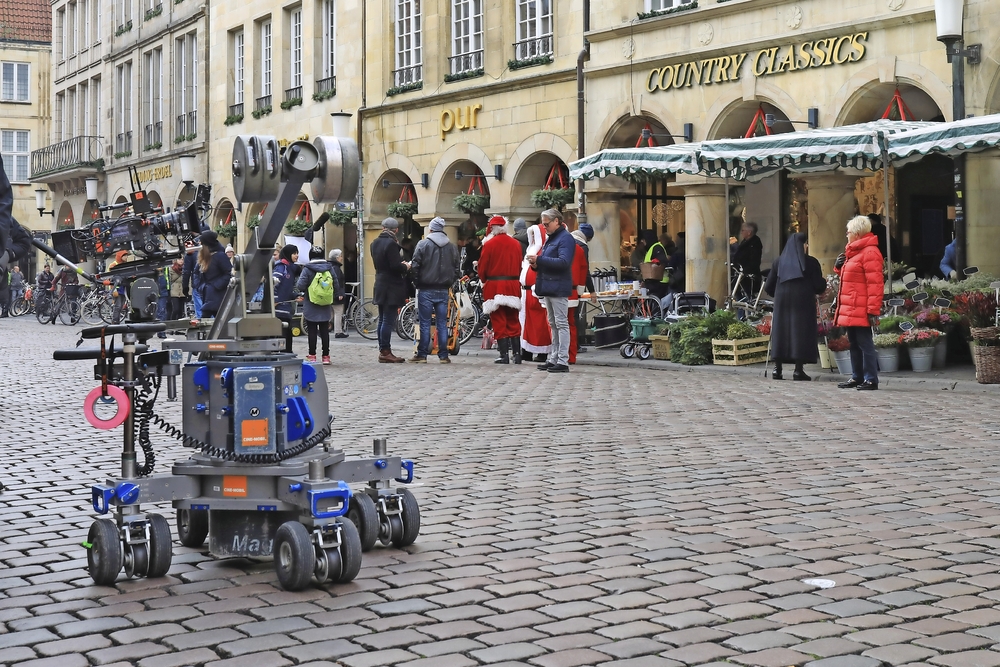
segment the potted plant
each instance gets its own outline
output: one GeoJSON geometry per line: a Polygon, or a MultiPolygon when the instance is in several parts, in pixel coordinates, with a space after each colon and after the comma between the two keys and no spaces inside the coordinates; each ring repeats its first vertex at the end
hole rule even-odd
{"type": "Polygon", "coordinates": [[[899,363],[899,344],[900,334],[892,333],[881,333],[874,336],[873,340],[878,358],[880,372],[889,373],[898,371],[899,363]]]}
{"type": "Polygon", "coordinates": [[[564,188],[545,188],[531,192],[532,203],[537,207],[545,209],[555,208],[562,211],[565,205],[573,201],[575,196],[575,189],[570,187],[564,188]]]}
{"type": "Polygon", "coordinates": [[[933,368],[942,368],[946,365],[947,349],[947,333],[958,320],[959,315],[950,309],[932,308],[926,308],[916,313],[915,318],[918,327],[935,329],[941,333],[934,350],[933,368]]]}
{"type": "Polygon", "coordinates": [[[216,232],[220,237],[224,237],[231,240],[237,238],[238,229],[236,224],[232,223],[222,223],[216,227],[216,232]]]}
{"type": "Polygon", "coordinates": [[[413,202],[401,202],[398,201],[390,203],[387,207],[388,216],[398,219],[406,217],[412,217],[412,215],[416,214],[418,209],[418,204],[413,202]]]}
{"type": "Polygon", "coordinates": [[[743,365],[757,363],[766,361],[769,344],[769,335],[763,335],[758,328],[745,322],[736,322],[729,325],[726,330],[725,339],[712,339],[712,345],[713,363],[719,365],[743,365]]]}
{"type": "Polygon", "coordinates": [[[259,214],[255,214],[257,215],[252,216],[247,219],[246,224],[247,229],[252,230],[258,227],[262,220],[262,216],[259,214]]]}
{"type": "Polygon", "coordinates": [[[934,348],[940,335],[939,331],[932,329],[913,328],[901,335],[899,339],[900,344],[905,345],[908,351],[912,367],[915,372],[926,372],[932,369],[934,348]]]}
{"type": "Polygon", "coordinates": [[[899,333],[901,330],[901,324],[905,322],[916,325],[915,318],[905,315],[888,315],[881,318],[879,322],[879,332],[884,334],[889,333],[899,333]]]}
{"type": "Polygon", "coordinates": [[[736,322],[735,314],[724,310],[720,310],[708,315],[695,314],[683,319],[669,327],[671,361],[687,365],[698,365],[712,363],[712,339],[725,337],[729,326],[736,322]]]}
{"type": "Polygon", "coordinates": [[[482,214],[490,204],[490,196],[482,194],[473,194],[460,194],[455,197],[454,202],[455,207],[461,211],[468,214],[482,214]]]}
{"type": "Polygon", "coordinates": [[[839,336],[828,339],[827,345],[833,357],[838,369],[838,372],[843,375],[852,375],[852,364],[850,356],[850,342],[846,336],[839,336]]]}
{"type": "Polygon", "coordinates": [[[833,362],[827,342],[833,328],[830,322],[824,319],[820,318],[817,324],[817,345],[820,364],[822,369],[828,369],[832,367],[833,362]]]}
{"type": "Polygon", "coordinates": [[[293,218],[292,220],[287,221],[285,227],[286,235],[297,237],[303,237],[305,233],[312,228],[312,223],[307,220],[297,218],[293,218]]]}

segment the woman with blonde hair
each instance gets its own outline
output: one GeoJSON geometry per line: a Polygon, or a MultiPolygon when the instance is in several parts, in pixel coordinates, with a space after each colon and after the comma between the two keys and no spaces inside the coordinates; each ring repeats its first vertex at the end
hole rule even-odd
{"type": "Polygon", "coordinates": [[[230,281],[233,267],[225,252],[224,248],[218,240],[218,235],[213,231],[207,231],[200,235],[201,248],[197,260],[198,267],[203,277],[203,296],[202,317],[214,317],[221,306],[223,297],[230,281]]]}
{"type": "Polygon", "coordinates": [[[835,325],[846,328],[850,344],[852,375],[848,381],[838,384],[839,388],[856,388],[860,390],[878,390],[878,362],[873,340],[872,327],[877,326],[883,302],[884,283],[883,276],[883,258],[878,248],[878,239],[871,231],[871,221],[865,216],[856,216],[847,223],[847,245],[844,252],[839,255],[835,263],[835,272],[841,277],[841,284],[834,321],[835,325]]]}

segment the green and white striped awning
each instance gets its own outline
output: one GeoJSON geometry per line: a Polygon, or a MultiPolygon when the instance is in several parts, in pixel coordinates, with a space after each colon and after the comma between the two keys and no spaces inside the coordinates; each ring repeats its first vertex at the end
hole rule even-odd
{"type": "Polygon", "coordinates": [[[754,181],[764,178],[783,168],[795,173],[839,170],[873,171],[881,168],[884,143],[888,136],[933,125],[927,122],[879,120],[855,125],[816,129],[742,139],[715,140],[702,142],[700,154],[701,166],[708,175],[723,176],[754,181]]]}
{"type": "Polygon", "coordinates": [[[588,157],[569,163],[570,178],[588,180],[610,176],[618,176],[634,181],[640,181],[673,173],[697,174],[700,170],[697,143],[683,143],[658,147],[611,149],[605,149],[588,157]]]}
{"type": "Polygon", "coordinates": [[[894,135],[888,139],[888,151],[890,159],[894,164],[905,164],[916,160],[930,153],[936,153],[952,156],[967,152],[974,152],[1000,146],[1000,113],[986,116],[969,118],[945,123],[934,123],[927,127],[912,130],[894,135]]]}

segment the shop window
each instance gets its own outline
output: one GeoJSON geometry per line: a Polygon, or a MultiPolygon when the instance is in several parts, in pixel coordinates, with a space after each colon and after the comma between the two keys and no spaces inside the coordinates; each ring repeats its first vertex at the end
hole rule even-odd
{"type": "Polygon", "coordinates": [[[28,166],[29,162],[29,132],[25,130],[5,130],[0,131],[0,157],[3,161],[4,167],[10,181],[16,183],[27,183],[29,176],[28,166]]]}
{"type": "Polygon", "coordinates": [[[28,63],[3,62],[0,66],[2,70],[2,86],[0,86],[0,101],[15,102],[29,102],[29,67],[28,63]]]}
{"type": "Polygon", "coordinates": [[[420,0],[395,0],[395,56],[396,68],[393,73],[394,84],[396,88],[416,84],[422,81],[422,43],[421,20],[421,5],[420,0]]]}
{"type": "Polygon", "coordinates": [[[449,60],[449,75],[456,75],[474,72],[483,68],[483,0],[453,0],[452,27],[452,54],[449,60]]]}

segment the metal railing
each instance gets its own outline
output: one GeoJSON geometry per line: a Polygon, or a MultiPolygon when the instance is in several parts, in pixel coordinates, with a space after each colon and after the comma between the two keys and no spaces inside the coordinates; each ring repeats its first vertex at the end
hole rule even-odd
{"type": "Polygon", "coordinates": [[[186,124],[187,114],[181,114],[176,116],[175,135],[176,138],[182,138],[187,135],[186,124]]]}
{"type": "Polygon", "coordinates": [[[187,128],[188,136],[197,135],[197,110],[192,110],[187,113],[187,128]]]}
{"type": "Polygon", "coordinates": [[[244,114],[244,103],[237,103],[229,106],[228,116],[240,116],[244,114]]]}
{"type": "Polygon", "coordinates": [[[94,162],[103,158],[103,152],[102,138],[98,136],[78,136],[31,152],[30,160],[31,166],[31,178],[33,179],[39,175],[79,167],[94,166],[94,162]]]}
{"type": "Polygon", "coordinates": [[[162,144],[162,121],[158,121],[144,126],[144,146],[149,146],[157,144],[162,144]]]}
{"type": "Polygon", "coordinates": [[[524,40],[514,43],[514,60],[525,60],[545,55],[549,55],[553,53],[553,35],[546,35],[541,37],[524,40]]]}
{"type": "Polygon", "coordinates": [[[133,132],[130,130],[116,135],[115,152],[118,153],[132,153],[132,142],[133,132]]]}
{"type": "Polygon", "coordinates": [[[197,133],[197,111],[190,111],[176,116],[175,138],[179,139],[185,139],[197,133]]]}
{"type": "Polygon", "coordinates": [[[422,80],[422,65],[415,65],[393,70],[393,76],[394,86],[399,87],[423,81],[422,80]]]}
{"type": "Polygon", "coordinates": [[[336,93],[336,75],[315,81],[315,93],[336,93]]]}
{"type": "Polygon", "coordinates": [[[298,86],[284,90],[284,100],[286,103],[292,100],[297,99],[301,101],[302,97],[302,86],[298,86]]]}
{"type": "Polygon", "coordinates": [[[272,102],[272,95],[264,95],[255,99],[254,111],[259,111],[263,109],[271,106],[272,102]]]}
{"type": "Polygon", "coordinates": [[[468,53],[449,57],[449,71],[451,75],[459,74],[476,70],[483,68],[483,50],[479,50],[468,53]]]}

